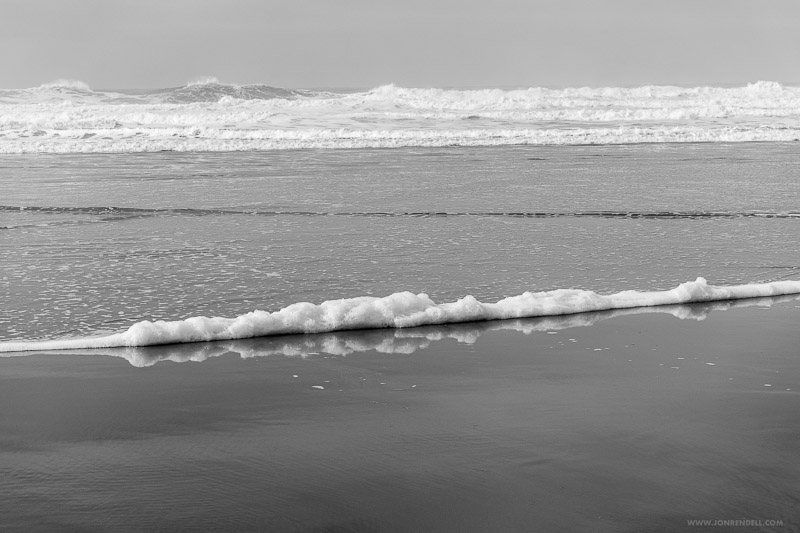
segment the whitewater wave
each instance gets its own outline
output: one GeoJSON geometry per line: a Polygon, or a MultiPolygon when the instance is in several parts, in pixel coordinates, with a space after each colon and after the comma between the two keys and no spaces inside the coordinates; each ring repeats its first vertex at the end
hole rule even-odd
{"type": "Polygon", "coordinates": [[[323,149],[400,148],[412,147],[427,148],[526,145],[595,145],[657,143],[700,143],[787,142],[800,141],[800,127],[761,127],[750,129],[731,127],[706,129],[697,127],[635,128],[579,128],[575,129],[465,130],[426,131],[422,130],[381,131],[349,130],[233,130],[200,128],[142,129],[123,129],[118,122],[108,129],[76,129],[57,131],[38,129],[27,131],[16,138],[0,132],[0,153],[11,154],[42,153],[134,153],[167,151],[182,152],[218,152],[323,149]]]}
{"type": "MultiPolygon", "coordinates": [[[[426,326],[404,329],[384,329],[345,331],[314,334],[264,337],[204,343],[193,343],[140,347],[122,347],[91,350],[91,354],[123,358],[135,367],[148,367],[163,361],[179,363],[205,361],[212,358],[232,354],[245,358],[278,356],[307,358],[322,354],[344,357],[352,354],[373,351],[384,354],[411,354],[428,348],[435,343],[445,340],[454,340],[459,343],[474,344],[486,332],[509,332],[530,335],[537,332],[556,332],[574,328],[591,326],[601,321],[621,316],[649,313],[663,313],[682,320],[704,321],[710,313],[744,307],[758,307],[767,308],[778,302],[796,300],[798,295],[789,296],[626,309],[619,309],[559,316],[426,326]]],[[[36,354],[87,354],[85,350],[40,351],[36,354]]],[[[6,352],[3,357],[25,356],[35,352],[6,352]]]]}
{"type": "Polygon", "coordinates": [[[90,105],[95,104],[121,103],[136,104],[141,106],[168,103],[200,103],[219,102],[231,104],[236,100],[268,100],[278,98],[294,98],[300,95],[314,96],[322,93],[316,91],[288,89],[261,84],[240,85],[223,83],[215,77],[206,77],[188,83],[184,86],[146,90],[141,89],[125,90],[94,90],[85,82],[72,79],[60,79],[27,89],[7,91],[5,104],[68,104],[73,102],[90,105]]]}
{"type": "Polygon", "coordinates": [[[382,298],[368,297],[326,301],[318,305],[306,302],[296,303],[275,312],[255,311],[233,318],[199,316],[177,321],[142,321],[134,324],[126,331],[104,336],[38,341],[0,342],[0,352],[82,349],[145,346],[239,339],[268,336],[319,333],[360,329],[401,328],[469,322],[567,315],[598,311],[777,296],[800,293],[800,281],[787,281],[731,286],[712,286],[703,277],[670,290],[644,292],[629,290],[610,295],[600,295],[592,291],[568,289],[532,293],[528,292],[492,303],[482,303],[470,295],[450,303],[436,304],[427,295],[401,292],[382,298]]]}
{"type": "Polygon", "coordinates": [[[80,81],[62,80],[25,90],[0,90],[0,153],[49,153],[173,151],[223,151],[325,148],[370,148],[515,145],[520,144],[612,144],[654,142],[711,142],[794,141],[800,139],[800,88],[765,81],[734,88],[661,86],[552,89],[548,88],[464,90],[384,86],[362,92],[289,89],[262,84],[233,85],[211,78],[179,87],[140,91],[95,91],[80,81]]]}
{"type": "Polygon", "coordinates": [[[163,94],[163,101],[169,103],[178,103],[219,102],[223,104],[238,100],[255,100],[288,99],[298,98],[302,93],[296,91],[263,85],[249,85],[239,86],[222,84],[214,81],[207,81],[203,83],[194,83],[184,87],[177,88],[163,94]]]}

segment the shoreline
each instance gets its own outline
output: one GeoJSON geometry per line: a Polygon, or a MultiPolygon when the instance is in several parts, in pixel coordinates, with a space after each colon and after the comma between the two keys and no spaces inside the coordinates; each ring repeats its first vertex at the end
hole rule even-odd
{"type": "Polygon", "coordinates": [[[225,341],[276,336],[376,329],[404,329],[413,327],[457,324],[509,319],[544,318],[575,315],[590,312],[658,307],[668,305],[721,302],[798,295],[800,291],[800,281],[782,280],[763,283],[721,286],[708,285],[705,278],[698,277],[694,282],[685,282],[670,290],[652,291],[627,290],[607,295],[579,289],[562,289],[540,292],[529,292],[504,298],[494,303],[484,303],[469,295],[452,302],[436,303],[423,293],[400,292],[383,297],[365,296],[327,301],[317,304],[306,302],[295,303],[274,312],[255,310],[233,318],[197,316],[173,321],[138,321],[124,331],[105,335],[38,341],[14,341],[0,342],[0,353],[51,350],[138,347],[192,343],[200,341],[225,341]]]}
{"type": "Polygon", "coordinates": [[[384,353],[405,353],[426,349],[433,343],[448,339],[470,344],[486,333],[502,331],[527,335],[537,332],[555,332],[575,328],[589,327],[599,322],[619,317],[647,314],[666,314],[682,320],[704,321],[711,313],[751,307],[766,308],[800,300],[800,293],[766,297],[759,297],[625,308],[547,316],[458,322],[410,327],[349,329],[318,333],[273,335],[237,339],[121,347],[18,351],[0,352],[0,358],[23,357],[34,355],[103,355],[127,359],[133,367],[151,366],[161,361],[183,362],[188,361],[201,361],[227,354],[238,354],[243,358],[279,355],[304,358],[316,354],[342,355],[379,349],[384,353]]]}
{"type": "Polygon", "coordinates": [[[223,343],[201,364],[156,364],[139,369],[115,357],[66,354],[2,358],[0,434],[2,513],[9,528],[166,529],[193,527],[298,531],[329,528],[362,531],[461,531],[546,529],[612,531],[639,529],[682,529],[692,519],[745,517],[794,524],[794,481],[800,473],[793,459],[800,420],[796,411],[800,380],[794,333],[800,306],[790,299],[767,308],[750,306],[709,313],[697,306],[682,320],[657,312],[600,318],[590,327],[538,328],[535,320],[515,322],[525,332],[464,327],[428,328],[394,347],[378,332],[299,339],[308,352],[265,357],[267,346],[244,342],[232,349],[223,343]],[[50,501],[48,517],[40,516],[41,501],[50,501]]]}

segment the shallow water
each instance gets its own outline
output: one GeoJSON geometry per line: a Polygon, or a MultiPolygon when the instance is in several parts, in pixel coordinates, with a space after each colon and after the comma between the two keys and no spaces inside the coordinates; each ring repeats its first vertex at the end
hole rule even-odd
{"type": "Polygon", "coordinates": [[[798,156],[793,143],[608,146],[308,151],[245,153],[44,155],[0,156],[0,238],[0,286],[6,303],[0,311],[0,340],[50,338],[121,330],[141,319],[173,320],[195,315],[234,316],[256,309],[273,311],[292,303],[368,295],[381,296],[404,290],[427,293],[439,303],[471,294],[485,302],[528,291],[578,287],[602,292],[666,289],[701,276],[718,285],[796,278],[800,267],[792,242],[798,242],[798,156]]]}

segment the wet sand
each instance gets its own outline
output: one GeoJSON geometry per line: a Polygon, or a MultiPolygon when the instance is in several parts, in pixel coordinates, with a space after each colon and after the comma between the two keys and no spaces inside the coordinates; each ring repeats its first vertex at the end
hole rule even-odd
{"type": "Polygon", "coordinates": [[[112,531],[222,530],[325,531],[704,531],[687,520],[761,520],[764,526],[746,530],[798,531],[799,519],[800,365],[796,337],[800,300],[786,298],[767,308],[743,302],[732,309],[712,311],[713,305],[683,306],[644,313],[603,313],[559,319],[498,322],[412,330],[360,332],[118,351],[0,357],[0,521],[7,530],[112,531]]]}

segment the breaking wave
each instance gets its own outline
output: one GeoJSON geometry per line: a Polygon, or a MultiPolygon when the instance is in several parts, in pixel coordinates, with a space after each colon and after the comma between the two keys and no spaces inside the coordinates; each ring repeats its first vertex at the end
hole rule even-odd
{"type": "Polygon", "coordinates": [[[65,79],[61,79],[43,84],[33,90],[43,91],[54,90],[71,90],[85,92],[87,93],[92,92],[88,84],[79,80],[65,79]]]}
{"type": "Polygon", "coordinates": [[[388,85],[365,91],[320,91],[282,88],[264,84],[234,85],[210,78],[179,87],[149,90],[96,91],[79,81],[61,80],[26,90],[0,90],[0,153],[48,153],[178,151],[218,151],[332,148],[479,146],[522,144],[612,144],[654,142],[800,141],[800,88],[762,81],[739,88],[657,86],[553,89],[549,88],[461,90],[429,88],[406,88],[388,85]]]}
{"type": "Polygon", "coordinates": [[[286,89],[262,85],[245,85],[241,86],[221,84],[215,81],[193,83],[185,87],[176,88],[163,94],[163,101],[170,103],[225,102],[225,98],[233,100],[267,100],[280,98],[285,99],[294,99],[303,93],[286,89]]]}

